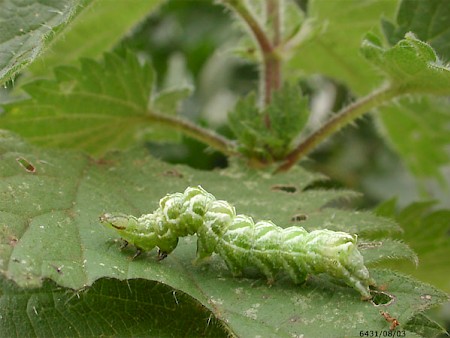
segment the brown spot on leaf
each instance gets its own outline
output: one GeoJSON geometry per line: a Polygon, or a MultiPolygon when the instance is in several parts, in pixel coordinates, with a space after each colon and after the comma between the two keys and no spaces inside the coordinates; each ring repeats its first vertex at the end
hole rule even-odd
{"type": "Polygon", "coordinates": [[[291,222],[299,222],[307,220],[308,216],[304,214],[296,214],[298,215],[294,215],[291,219],[291,222]]]}
{"type": "Polygon", "coordinates": [[[293,193],[297,192],[298,189],[294,186],[292,185],[276,184],[278,185],[273,185],[271,188],[272,191],[280,191],[288,193],[293,193]]]}

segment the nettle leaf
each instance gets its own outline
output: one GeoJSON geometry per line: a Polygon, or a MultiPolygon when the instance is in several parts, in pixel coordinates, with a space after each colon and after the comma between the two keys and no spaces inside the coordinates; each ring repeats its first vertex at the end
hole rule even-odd
{"type": "Polygon", "coordinates": [[[233,111],[228,114],[228,120],[230,128],[236,136],[240,144],[238,150],[247,155],[253,153],[260,154],[262,157],[265,153],[264,144],[260,144],[260,134],[265,129],[264,118],[263,114],[256,105],[256,98],[253,92],[237,102],[233,111]]]}
{"type": "Polygon", "coordinates": [[[384,238],[378,241],[370,241],[366,242],[360,241],[359,247],[360,251],[364,254],[364,260],[366,264],[370,264],[377,263],[383,261],[395,259],[400,260],[402,259],[409,260],[417,267],[419,263],[418,257],[414,251],[406,244],[401,241],[393,239],[388,238],[384,238]],[[377,250],[370,250],[374,248],[377,250]],[[401,248],[401,250],[397,250],[401,248]]]}
{"type": "MultiPolygon", "coordinates": [[[[128,52],[124,58],[114,54],[105,54],[104,62],[97,62],[90,59],[81,59],[81,69],[69,66],[60,66],[55,69],[55,79],[39,79],[25,85],[22,87],[32,98],[5,106],[5,115],[0,117],[0,127],[11,130],[40,145],[83,149],[93,154],[100,154],[110,149],[123,148],[136,143],[138,139],[149,137],[157,140],[162,137],[167,138],[177,132],[165,130],[165,134],[157,133],[162,127],[155,128],[149,112],[154,110],[154,105],[162,105],[161,97],[168,94],[160,94],[154,103],[152,95],[155,74],[148,63],[140,64],[134,55],[128,52]]],[[[173,97],[173,106],[177,105],[176,99],[182,97],[178,91],[177,97],[173,97]]],[[[185,91],[180,92],[185,95],[185,91]]]]}
{"type": "Polygon", "coordinates": [[[286,84],[281,90],[274,92],[271,104],[266,108],[270,121],[270,130],[271,132],[268,138],[268,143],[270,147],[276,149],[276,153],[281,152],[279,156],[283,156],[287,150],[290,150],[291,142],[297,137],[304,127],[309,117],[308,99],[303,95],[299,87],[294,85],[286,84]]]}
{"type": "Polygon", "coordinates": [[[401,154],[403,160],[413,174],[419,177],[427,177],[433,176],[441,179],[441,166],[450,162],[449,156],[446,150],[450,142],[450,104],[444,99],[424,97],[418,98],[402,98],[395,104],[387,106],[381,108],[379,116],[383,124],[383,131],[386,131],[386,137],[396,151],[401,154]]]}
{"type": "MultiPolygon", "coordinates": [[[[381,108],[378,117],[381,121],[388,140],[400,155],[413,174],[419,177],[428,177],[433,176],[442,180],[441,167],[450,162],[446,149],[450,143],[449,131],[450,111],[448,103],[445,99],[441,100],[424,97],[411,100],[407,98],[401,100],[395,104],[381,108]]],[[[447,62],[450,54],[450,31],[448,23],[450,19],[450,7],[446,1],[434,0],[432,1],[402,1],[398,11],[395,24],[386,20],[382,21],[383,31],[389,43],[394,46],[408,32],[412,32],[421,40],[432,46],[440,58],[447,62]]],[[[428,86],[431,81],[434,86],[446,86],[431,74],[424,84],[428,86]]],[[[426,69],[425,77],[430,72],[426,69]]],[[[430,61],[434,58],[431,52],[430,61]]],[[[421,75],[418,80],[422,79],[421,75]]],[[[448,73],[448,69],[444,73],[448,73]]]]}
{"type": "Polygon", "coordinates": [[[65,26],[69,22],[87,5],[88,1],[84,0],[51,0],[43,2],[28,0],[18,2],[11,0],[5,0],[0,2],[0,22],[2,23],[0,27],[0,84],[6,81],[25,66],[34,61],[53,37],[60,33],[65,26]]]}
{"type": "MultiPolygon", "coordinates": [[[[156,251],[132,261],[133,249],[120,250],[116,234],[100,225],[98,217],[108,210],[138,215],[153,211],[161,197],[170,192],[182,191],[186,187],[200,184],[219,198],[225,199],[236,206],[238,213],[247,214],[258,220],[270,219],[280,226],[303,225],[309,229],[322,227],[359,234],[361,239],[400,231],[396,223],[363,211],[355,212],[335,208],[330,205],[338,199],[355,196],[348,192],[307,189],[319,177],[298,167],[284,175],[271,176],[266,173],[234,169],[212,172],[204,172],[181,166],[174,166],[157,161],[142,150],[111,154],[97,161],[78,153],[34,148],[3,131],[0,138],[0,268],[3,276],[23,287],[42,287],[42,293],[32,296],[33,292],[5,289],[1,306],[7,307],[13,296],[31,306],[16,309],[17,313],[40,316],[32,328],[48,332],[49,323],[41,317],[60,310],[59,295],[75,308],[85,308],[91,301],[100,303],[89,307],[91,316],[77,315],[78,320],[87,327],[94,325],[91,318],[103,318],[101,327],[116,318],[106,319],[104,312],[117,297],[104,298],[103,292],[113,295],[120,293],[119,299],[139,300],[150,280],[175,288],[175,297],[182,291],[207,308],[224,326],[229,334],[289,337],[297,335],[313,336],[319,326],[324,335],[358,335],[361,328],[376,330],[386,329],[389,325],[379,313],[380,309],[386,310],[404,325],[418,313],[447,299],[446,295],[430,286],[391,271],[371,270],[372,277],[397,301],[376,307],[369,302],[361,301],[356,291],[327,276],[313,276],[301,287],[282,277],[271,289],[262,278],[233,278],[220,257],[213,257],[208,264],[192,265],[196,250],[195,238],[184,238],[173,253],[164,261],[156,262],[156,251]],[[53,280],[59,287],[76,289],[87,288],[87,294],[67,299],[61,290],[55,290],[45,279],[53,280]],[[128,280],[126,288],[120,280],[128,280]],[[53,297],[52,305],[48,303],[48,297],[53,297]]],[[[132,333],[149,326],[148,319],[156,316],[142,314],[133,318],[133,328],[122,320],[118,330],[128,330],[132,333]]],[[[173,293],[158,298],[154,291],[148,293],[141,307],[166,301],[170,309],[174,306],[173,293]]],[[[386,255],[400,255],[405,246],[393,247],[386,255]]],[[[111,328],[95,329],[95,334],[111,335],[111,328]]],[[[199,320],[196,326],[205,329],[205,321],[199,320]]],[[[69,307],[61,313],[70,314],[73,308],[69,307]]],[[[121,301],[114,308],[127,306],[121,301]]],[[[364,255],[378,246],[362,251],[364,255]]],[[[73,331],[79,323],[72,323],[73,331]]]]}
{"type": "Polygon", "coordinates": [[[429,318],[424,314],[420,313],[412,318],[407,324],[407,329],[412,331],[424,337],[439,337],[443,336],[448,335],[447,331],[443,327],[433,320],[429,318]]]}
{"type": "Polygon", "coordinates": [[[390,48],[383,48],[380,40],[373,34],[368,34],[362,44],[361,51],[367,59],[390,79],[392,86],[400,87],[403,93],[417,93],[443,95],[448,95],[450,92],[450,69],[440,61],[432,47],[426,43],[418,39],[412,33],[407,33],[404,39],[399,41],[396,45],[390,48]]]}
{"type": "Polygon", "coordinates": [[[18,336],[23,337],[33,336],[42,337],[92,337],[109,336],[132,337],[142,336],[163,337],[185,336],[196,337],[228,337],[218,321],[211,317],[208,311],[200,306],[190,297],[162,284],[140,279],[129,280],[120,282],[113,279],[103,279],[94,283],[89,289],[74,291],[62,288],[50,281],[46,281],[41,289],[20,289],[11,282],[3,281],[0,300],[0,310],[2,317],[0,324],[0,331],[4,337],[18,336]]]}
{"type": "Polygon", "coordinates": [[[57,36],[48,49],[29,69],[36,75],[49,73],[54,67],[61,65],[71,65],[76,66],[80,58],[94,58],[98,57],[105,51],[111,50],[125,34],[129,33],[131,28],[147,16],[161,4],[164,0],[137,0],[119,1],[97,0],[90,0],[88,5],[84,8],[80,9],[80,14],[71,22],[70,29],[62,34],[57,36]]]}
{"type": "Polygon", "coordinates": [[[420,264],[417,269],[411,266],[393,263],[389,263],[389,265],[399,270],[426,281],[430,282],[448,292],[450,292],[450,281],[448,277],[448,268],[450,265],[450,210],[446,209],[437,210],[433,210],[433,202],[420,202],[414,203],[399,212],[395,212],[395,201],[393,200],[380,205],[377,213],[386,217],[392,217],[401,224],[405,234],[401,238],[417,252],[419,258],[420,264]]]}
{"type": "Polygon", "coordinates": [[[346,0],[344,5],[341,1],[318,0],[310,0],[308,4],[308,16],[314,20],[314,26],[312,26],[309,38],[305,39],[295,50],[295,54],[292,59],[287,62],[286,76],[296,79],[305,74],[322,74],[333,78],[348,85],[353,92],[359,95],[367,94],[379,85],[383,81],[379,74],[369,67],[364,59],[358,52],[364,35],[368,32],[380,33],[379,22],[381,16],[389,17],[393,15],[397,5],[396,1],[389,1],[369,0],[362,2],[358,0],[346,0]]]}
{"type": "Polygon", "coordinates": [[[240,143],[240,151],[250,157],[254,156],[271,161],[284,158],[291,148],[293,142],[305,126],[309,116],[308,99],[302,95],[300,88],[294,85],[285,84],[282,89],[275,92],[273,96],[272,101],[264,110],[260,110],[255,104],[255,96],[252,94],[241,100],[237,104],[234,110],[228,114],[229,124],[240,143]]]}
{"type": "Polygon", "coordinates": [[[413,32],[419,39],[428,43],[435,49],[438,55],[448,61],[450,54],[450,27],[448,23],[450,20],[450,7],[447,0],[413,1],[402,0],[400,4],[396,18],[396,23],[386,20],[382,20],[382,27],[385,35],[391,45],[395,45],[399,40],[403,39],[404,35],[409,32],[413,32]]]}
{"type": "MultiPolygon", "coordinates": [[[[450,162],[446,149],[450,143],[449,130],[449,122],[450,118],[448,104],[445,100],[431,99],[427,97],[411,99],[406,97],[393,104],[382,107],[380,117],[389,140],[393,146],[402,156],[406,164],[414,174],[420,177],[433,176],[441,178],[440,167],[450,162]]],[[[374,35],[368,35],[361,48],[363,54],[390,79],[390,87],[397,88],[400,93],[408,93],[446,95],[450,94],[450,69],[442,64],[432,48],[426,43],[416,39],[414,35],[409,33],[392,48],[383,48],[380,41],[374,35]]]]}

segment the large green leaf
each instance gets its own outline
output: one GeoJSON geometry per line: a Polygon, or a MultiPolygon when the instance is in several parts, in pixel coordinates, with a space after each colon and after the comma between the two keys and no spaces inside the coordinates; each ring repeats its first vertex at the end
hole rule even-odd
{"type": "Polygon", "coordinates": [[[49,66],[53,67],[62,63],[74,62],[80,57],[94,57],[113,46],[129,29],[143,18],[153,8],[161,2],[161,0],[132,0],[122,1],[100,0],[50,0],[42,1],[24,0],[20,1],[2,0],[0,6],[0,84],[6,81],[28,64],[32,62],[52,43],[51,51],[45,54],[42,62],[34,66],[33,71],[39,73],[47,72],[49,66]],[[70,30],[65,29],[68,23],[73,21],[70,30]]]}
{"type": "Polygon", "coordinates": [[[391,200],[381,205],[378,209],[378,214],[388,217],[392,217],[401,224],[404,230],[403,240],[416,251],[419,257],[420,263],[419,267],[415,269],[412,265],[397,264],[391,261],[389,265],[401,271],[421,279],[439,287],[450,293],[450,281],[448,277],[448,271],[450,264],[450,210],[446,209],[432,211],[433,202],[422,202],[414,203],[399,212],[395,212],[395,201],[391,200]]]}
{"type": "MultiPolygon", "coordinates": [[[[161,95],[157,95],[155,103],[153,97],[154,72],[148,63],[140,64],[136,56],[128,53],[123,57],[113,54],[105,54],[104,62],[97,62],[90,59],[81,59],[81,69],[70,66],[60,66],[55,69],[55,79],[41,79],[33,81],[21,87],[31,98],[5,106],[5,113],[0,118],[0,127],[14,131],[37,144],[56,147],[79,148],[94,154],[101,154],[108,150],[126,147],[145,137],[162,138],[166,139],[177,133],[160,127],[151,129],[154,123],[149,114],[154,105],[161,107],[161,95]]],[[[172,96],[172,106],[176,107],[177,99],[182,98],[183,91],[174,91],[178,96],[172,96]]],[[[173,113],[174,108],[167,113],[173,113]]]]}
{"type": "Polygon", "coordinates": [[[396,1],[390,1],[370,0],[366,1],[354,0],[339,1],[319,0],[308,1],[308,16],[314,19],[315,27],[309,39],[305,41],[295,50],[296,54],[287,64],[288,71],[286,74],[295,78],[304,73],[313,74],[317,73],[329,76],[347,84],[358,95],[365,94],[372,90],[381,82],[381,78],[373,70],[359,53],[360,43],[368,31],[379,32],[379,21],[381,16],[391,17],[395,11],[396,1]]]}
{"type": "Polygon", "coordinates": [[[386,137],[396,151],[401,155],[403,160],[411,171],[418,177],[426,177],[432,176],[441,178],[441,166],[449,163],[450,159],[446,150],[450,142],[450,106],[445,99],[432,99],[428,97],[420,97],[415,99],[405,98],[399,100],[398,104],[386,106],[381,109],[379,116],[383,123],[383,130],[387,132],[386,137]]]}
{"type": "MultiPolygon", "coordinates": [[[[40,287],[44,279],[51,279],[61,286],[76,289],[92,286],[98,279],[107,278],[126,280],[138,278],[160,282],[189,295],[209,309],[226,327],[229,332],[242,336],[255,335],[280,337],[296,335],[314,336],[318,329],[326,335],[358,335],[361,328],[385,330],[389,325],[379,314],[379,308],[387,310],[404,325],[420,311],[446,300],[446,295],[429,286],[389,271],[371,270],[376,281],[397,298],[394,303],[376,308],[370,302],[363,302],[355,291],[326,276],[315,276],[300,287],[283,278],[270,288],[263,279],[232,278],[220,257],[213,257],[208,264],[196,266],[191,263],[195,256],[196,246],[194,238],[185,238],[166,260],[157,263],[154,252],[131,261],[132,250],[119,250],[119,243],[115,243],[116,235],[99,224],[98,216],[106,211],[119,211],[137,215],[153,211],[157,206],[158,200],[168,192],[181,191],[187,186],[200,184],[215,195],[234,204],[238,212],[250,215],[257,219],[270,219],[282,226],[289,226],[294,221],[308,229],[327,228],[358,233],[363,244],[368,238],[398,232],[398,227],[387,219],[380,218],[366,212],[354,212],[330,207],[333,201],[354,196],[351,192],[307,189],[319,176],[298,168],[286,174],[275,176],[260,172],[233,170],[214,172],[203,172],[180,166],[171,166],[153,159],[140,150],[112,154],[98,161],[77,153],[33,148],[7,133],[1,133],[0,138],[0,253],[1,273],[23,287],[40,287]],[[431,297],[418,297],[425,294],[431,297]]],[[[373,261],[378,261],[375,253],[380,246],[367,245],[360,250],[373,261]]],[[[407,247],[399,243],[383,254],[399,256],[407,247]]],[[[132,284],[132,292],[142,287],[132,284]]],[[[90,319],[80,318],[88,324],[90,319]]],[[[8,291],[8,296],[18,291],[8,291]]]]}
{"type": "MultiPolygon", "coordinates": [[[[433,176],[441,179],[441,167],[450,161],[446,149],[450,143],[449,132],[450,117],[448,101],[425,98],[411,100],[402,99],[399,104],[381,108],[379,117],[387,133],[387,137],[396,151],[400,154],[408,167],[418,177],[427,177],[433,176]]],[[[402,1],[398,11],[395,24],[387,21],[383,21],[383,29],[387,39],[391,45],[397,44],[407,32],[413,32],[418,38],[427,43],[435,50],[438,57],[442,60],[441,64],[450,59],[450,31],[448,23],[450,19],[450,7],[446,0],[432,0],[428,1],[402,1]]],[[[435,68],[440,73],[436,76],[429,74],[436,65],[430,64],[424,67],[421,75],[414,74],[416,81],[422,86],[433,87],[449,93],[449,69],[435,68]],[[443,82],[442,75],[446,74],[447,80],[443,82]]],[[[405,64],[406,72],[397,73],[401,81],[411,75],[411,69],[417,69],[417,61],[412,64],[405,64]]],[[[415,50],[425,59],[429,53],[428,60],[432,62],[435,57],[428,46],[420,42],[424,48],[422,54],[421,48],[415,50]]],[[[403,43],[397,46],[402,48],[395,53],[409,54],[413,57],[414,46],[407,46],[403,43]]],[[[397,66],[396,58],[387,61],[393,67],[397,66]]],[[[395,46],[389,53],[394,56],[395,46]]]]}
{"type": "Polygon", "coordinates": [[[26,0],[20,1],[4,0],[0,2],[0,84],[7,80],[22,68],[33,61],[37,57],[52,38],[61,32],[62,28],[86,6],[90,2],[87,0],[54,0],[40,1],[26,0]]]}
{"type": "Polygon", "coordinates": [[[49,73],[49,70],[59,65],[76,65],[80,57],[91,58],[95,58],[100,56],[103,52],[108,51],[125,35],[138,23],[160,4],[164,0],[122,0],[118,1],[110,0],[91,0],[89,5],[71,22],[70,29],[53,41],[46,52],[31,67],[31,71],[35,74],[40,74],[49,73]]]}
{"type": "Polygon", "coordinates": [[[209,312],[189,297],[162,284],[138,279],[119,282],[113,279],[102,279],[93,284],[90,288],[74,292],[60,287],[54,283],[46,282],[41,289],[21,289],[9,282],[4,281],[1,289],[0,306],[1,319],[0,330],[2,337],[78,337],[82,338],[106,336],[125,337],[204,337],[227,337],[226,333],[217,320],[212,317],[209,312]]]}
{"type": "Polygon", "coordinates": [[[385,20],[382,21],[383,30],[390,44],[394,45],[403,38],[406,33],[413,32],[419,39],[428,43],[435,49],[438,55],[448,61],[450,57],[450,26],[448,23],[450,20],[450,7],[447,0],[410,1],[403,0],[400,5],[397,14],[395,23],[385,20]]]}
{"type": "Polygon", "coordinates": [[[306,293],[286,283],[277,287],[283,288],[282,292],[272,290],[262,283],[252,284],[245,280],[240,281],[222,277],[220,283],[214,275],[207,272],[204,290],[208,293],[211,313],[181,291],[172,289],[162,284],[140,279],[130,279],[123,281],[112,279],[99,279],[91,287],[73,292],[46,281],[40,289],[21,289],[8,282],[4,282],[0,299],[0,310],[2,314],[0,329],[4,336],[71,337],[123,336],[186,337],[225,337],[234,336],[245,337],[259,335],[263,337],[290,337],[294,335],[307,337],[328,336],[359,336],[361,331],[387,330],[389,325],[377,311],[387,311],[400,322],[399,335],[404,331],[408,337],[417,337],[415,331],[426,337],[431,337],[444,331],[440,326],[420,314],[409,319],[411,315],[441,301],[443,295],[431,287],[397,274],[378,270],[374,272],[377,278],[390,283],[390,289],[403,300],[405,296],[411,299],[413,294],[423,294],[421,302],[394,302],[390,305],[375,307],[368,303],[349,297],[344,300],[339,300],[340,295],[334,284],[327,284],[328,289],[319,288],[306,293]],[[213,314],[220,318],[221,322],[214,318],[213,314]]]}

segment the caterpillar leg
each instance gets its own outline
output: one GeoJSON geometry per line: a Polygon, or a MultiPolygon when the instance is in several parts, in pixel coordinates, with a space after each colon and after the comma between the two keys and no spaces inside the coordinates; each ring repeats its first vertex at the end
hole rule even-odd
{"type": "Polygon", "coordinates": [[[160,261],[164,259],[168,256],[168,253],[163,251],[159,249],[158,248],[158,253],[157,260],[160,261]]]}
{"type": "Polygon", "coordinates": [[[128,246],[129,242],[124,239],[122,239],[122,244],[120,246],[120,250],[122,250],[126,248],[128,246]]]}
{"type": "Polygon", "coordinates": [[[142,249],[138,248],[137,249],[135,253],[132,257],[131,260],[133,260],[140,256],[142,253],[142,249]]]}
{"type": "Polygon", "coordinates": [[[234,277],[241,277],[243,273],[244,265],[241,260],[237,257],[236,258],[236,253],[232,254],[230,253],[229,248],[219,245],[216,250],[216,251],[221,257],[224,261],[231,273],[234,277]]]}
{"type": "Polygon", "coordinates": [[[284,268],[288,275],[294,283],[298,285],[301,284],[305,283],[306,279],[307,279],[307,275],[306,273],[287,264],[286,265],[285,263],[284,268]]]}

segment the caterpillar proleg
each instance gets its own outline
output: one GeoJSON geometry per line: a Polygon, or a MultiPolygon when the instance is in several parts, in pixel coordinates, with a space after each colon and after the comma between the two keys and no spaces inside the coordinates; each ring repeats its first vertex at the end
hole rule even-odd
{"type": "Polygon", "coordinates": [[[304,228],[295,226],[282,228],[269,221],[260,221],[255,223],[251,216],[237,215],[234,206],[223,200],[217,200],[214,196],[199,186],[189,187],[182,193],[168,194],[160,200],[159,207],[152,213],[138,217],[122,214],[103,214],[99,219],[105,226],[115,229],[124,241],[135,246],[140,251],[148,251],[158,247],[160,260],[175,250],[180,237],[197,234],[197,260],[202,260],[216,253],[222,258],[233,275],[238,276],[242,274],[244,268],[252,266],[260,270],[272,282],[280,271],[285,271],[295,283],[303,283],[309,274],[325,273],[342,281],[359,292],[365,300],[371,298],[369,286],[376,285],[364,263],[363,258],[357,247],[357,236],[325,229],[308,232],[304,228]]]}

